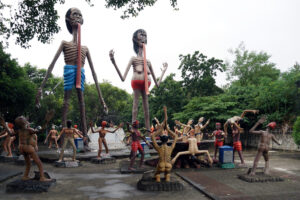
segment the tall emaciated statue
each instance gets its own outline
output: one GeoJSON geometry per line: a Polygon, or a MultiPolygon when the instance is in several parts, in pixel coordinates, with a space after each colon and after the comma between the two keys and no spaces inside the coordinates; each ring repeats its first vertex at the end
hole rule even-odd
{"type": "Polygon", "coordinates": [[[80,110],[81,126],[82,132],[85,137],[87,133],[87,126],[85,112],[85,107],[83,91],[84,91],[85,72],[84,67],[86,57],[88,61],[92,72],[92,73],[98,93],[98,95],[106,113],[109,112],[104,101],[98,82],[94,67],[89,50],[86,46],[81,46],[81,42],[80,37],[81,33],[80,28],[83,23],[83,18],[80,10],[76,8],[70,8],[67,12],[65,17],[66,25],[69,31],[73,36],[73,40],[69,42],[65,41],[62,41],[60,46],[53,59],[48,69],[45,77],[38,91],[36,98],[36,104],[39,105],[39,100],[41,96],[43,87],[44,87],[48,78],[52,71],[57,60],[62,52],[64,53],[65,66],[64,67],[64,97],[62,117],[62,123],[63,127],[66,127],[67,115],[71,93],[72,89],[75,85],[78,98],[80,110]]]}
{"type": "Polygon", "coordinates": [[[134,94],[132,113],[132,122],[135,122],[137,120],[138,108],[138,104],[139,96],[142,96],[145,121],[145,125],[146,129],[150,131],[150,125],[149,106],[148,101],[149,87],[151,84],[151,80],[150,75],[152,75],[153,80],[156,86],[159,87],[161,81],[168,66],[167,63],[163,63],[162,73],[159,80],[157,82],[153,68],[150,61],[146,59],[146,53],[147,35],[145,30],[141,29],[135,31],[132,38],[134,50],[137,55],[131,58],[129,62],[125,71],[124,75],[122,75],[115,61],[114,56],[114,51],[112,50],[109,52],[110,58],[118,73],[122,81],[124,82],[131,67],[133,68],[133,74],[131,84],[134,94]]]}

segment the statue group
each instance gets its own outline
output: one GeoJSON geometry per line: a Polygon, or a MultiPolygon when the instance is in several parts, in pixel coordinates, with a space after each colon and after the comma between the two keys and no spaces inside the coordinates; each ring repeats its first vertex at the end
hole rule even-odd
{"type": "MultiPolygon", "coordinates": [[[[240,134],[244,132],[240,124],[247,113],[258,114],[258,110],[246,110],[239,116],[235,116],[229,119],[225,123],[223,132],[221,123],[216,122],[216,130],[206,136],[210,137],[215,137],[215,150],[213,159],[211,158],[208,150],[200,150],[198,147],[201,142],[204,135],[203,131],[209,125],[210,119],[203,126],[204,117],[200,117],[197,123],[193,126],[193,119],[189,120],[186,125],[176,120],[173,132],[168,125],[167,108],[164,106],[164,119],[161,123],[155,118],[156,124],[150,132],[150,119],[148,98],[152,75],[155,86],[159,86],[168,67],[168,63],[163,63],[162,73],[157,81],[152,64],[146,57],[147,34],[145,30],[141,29],[135,31],[132,38],[134,51],[137,55],[132,57],[126,67],[124,75],[122,75],[116,63],[113,49],[109,53],[110,59],[122,81],[125,81],[130,69],[133,68],[133,75],[131,81],[131,85],[133,92],[132,121],[127,123],[127,129],[129,136],[126,143],[131,144],[130,163],[128,170],[135,171],[134,165],[138,149],[141,155],[139,168],[143,168],[144,158],[144,150],[140,142],[141,138],[151,148],[153,147],[157,152],[159,157],[154,176],[156,182],[161,182],[161,178],[160,174],[164,173],[166,182],[170,182],[170,175],[172,167],[180,157],[185,155],[194,158],[200,154],[206,155],[207,165],[212,166],[214,160],[217,160],[218,149],[223,146],[228,134],[229,127],[232,133],[234,152],[238,152],[241,164],[245,163],[242,152],[242,144],[240,138],[240,134]],[[152,145],[146,138],[139,129],[139,122],[137,118],[139,99],[140,95],[142,98],[146,132],[151,133],[152,145]],[[173,156],[173,151],[178,141],[184,143],[188,144],[188,150],[177,152],[173,156]]],[[[64,149],[69,142],[73,148],[73,153],[72,160],[76,162],[76,148],[74,142],[74,134],[84,138],[86,146],[88,142],[87,138],[87,127],[84,98],[84,91],[85,73],[84,66],[86,57],[87,58],[95,83],[100,101],[103,106],[104,112],[107,113],[108,109],[103,98],[94,67],[89,49],[85,46],[81,46],[81,26],[83,23],[83,18],[80,10],[76,8],[72,8],[67,11],[65,18],[67,28],[73,37],[72,41],[62,41],[48,69],[45,77],[36,95],[36,103],[39,104],[43,89],[52,71],[59,56],[63,52],[65,61],[64,72],[64,98],[62,112],[62,129],[59,135],[53,126],[44,143],[49,140],[49,148],[51,148],[53,141],[58,149],[58,139],[64,136],[64,142],[59,157],[59,161],[63,161],[64,149]],[[80,111],[80,131],[76,128],[72,126],[72,122],[67,119],[68,110],[71,93],[74,86],[76,88],[80,111]]],[[[35,135],[40,131],[28,127],[28,121],[22,116],[15,119],[14,124],[10,123],[8,125],[2,117],[1,124],[5,130],[0,135],[0,137],[5,137],[4,148],[8,156],[12,156],[11,150],[11,146],[17,135],[19,138],[19,152],[24,155],[26,166],[22,180],[28,180],[31,163],[30,157],[34,160],[38,167],[40,172],[40,181],[50,181],[44,175],[42,164],[36,152],[37,144],[35,135]]],[[[255,175],[257,165],[261,156],[265,158],[265,173],[269,174],[269,145],[272,140],[279,144],[275,137],[271,134],[271,130],[276,127],[276,123],[272,122],[267,125],[267,129],[258,131],[256,129],[259,125],[265,122],[267,118],[262,118],[250,129],[250,133],[261,135],[260,145],[252,168],[251,175],[255,175]]],[[[115,130],[111,131],[106,129],[107,121],[102,121],[100,129],[95,130],[93,121],[90,123],[91,131],[99,133],[99,149],[97,158],[101,160],[102,145],[104,145],[107,155],[109,152],[105,136],[107,132],[114,132],[123,126],[122,122],[115,130]]]]}

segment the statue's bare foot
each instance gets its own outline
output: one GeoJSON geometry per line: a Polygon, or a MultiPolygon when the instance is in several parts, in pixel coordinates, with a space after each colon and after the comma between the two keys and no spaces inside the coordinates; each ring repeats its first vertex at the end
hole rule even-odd
{"type": "Polygon", "coordinates": [[[59,159],[58,162],[62,162],[62,159],[59,159]]]}
{"type": "Polygon", "coordinates": [[[249,174],[249,176],[255,176],[255,172],[252,172],[252,170],[249,174]]]}
{"type": "Polygon", "coordinates": [[[264,170],[264,174],[267,175],[271,174],[270,173],[269,169],[265,169],[267,170],[264,170]]]}
{"type": "Polygon", "coordinates": [[[208,162],[209,167],[212,167],[213,164],[213,160],[210,159],[208,162]]]}
{"type": "Polygon", "coordinates": [[[136,169],[132,167],[129,167],[128,170],[131,171],[136,171],[136,169]]]}
{"type": "Polygon", "coordinates": [[[12,157],[12,154],[8,154],[7,157],[12,157]]]}
{"type": "Polygon", "coordinates": [[[100,161],[101,157],[102,156],[97,156],[97,160],[98,158],[100,161]]]}
{"type": "Polygon", "coordinates": [[[48,182],[52,181],[52,179],[48,179],[44,177],[40,177],[40,181],[43,182],[48,182]]]}
{"type": "Polygon", "coordinates": [[[25,181],[30,180],[30,177],[26,176],[24,176],[20,179],[23,181],[25,181]]]}

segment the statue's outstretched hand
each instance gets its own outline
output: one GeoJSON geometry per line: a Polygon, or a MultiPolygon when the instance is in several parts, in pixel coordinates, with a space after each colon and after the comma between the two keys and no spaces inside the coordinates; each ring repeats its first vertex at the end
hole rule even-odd
{"type": "Polygon", "coordinates": [[[109,55],[111,60],[114,60],[114,50],[113,49],[109,51],[109,55]]]}
{"type": "Polygon", "coordinates": [[[266,116],[262,116],[259,120],[258,123],[263,124],[266,120],[267,119],[266,116]]]}

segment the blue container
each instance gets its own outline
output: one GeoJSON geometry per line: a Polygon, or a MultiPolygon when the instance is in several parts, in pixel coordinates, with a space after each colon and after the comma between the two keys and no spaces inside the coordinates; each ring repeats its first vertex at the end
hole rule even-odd
{"type": "Polygon", "coordinates": [[[75,140],[76,151],[77,150],[78,152],[84,150],[84,146],[83,139],[81,138],[77,138],[73,140],[75,140]]]}
{"type": "Polygon", "coordinates": [[[219,162],[223,164],[224,163],[233,163],[233,147],[229,146],[221,146],[223,147],[219,147],[219,162]]]}

